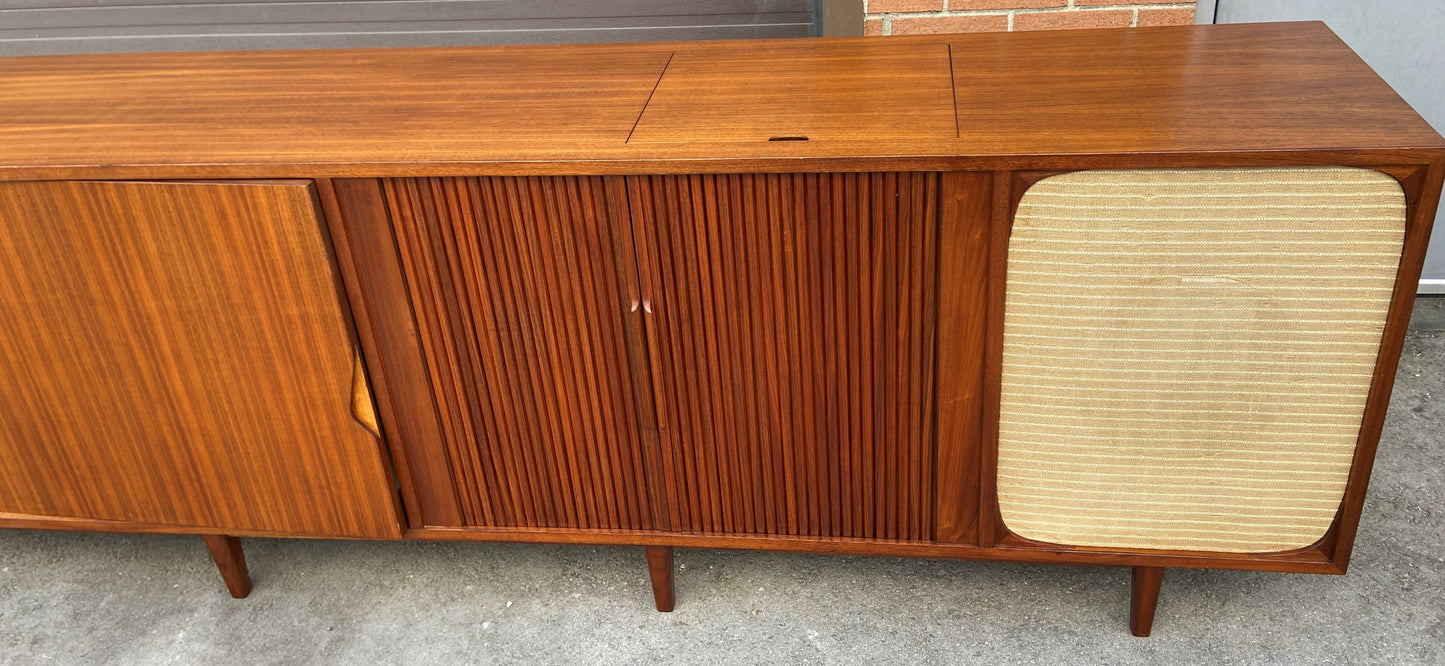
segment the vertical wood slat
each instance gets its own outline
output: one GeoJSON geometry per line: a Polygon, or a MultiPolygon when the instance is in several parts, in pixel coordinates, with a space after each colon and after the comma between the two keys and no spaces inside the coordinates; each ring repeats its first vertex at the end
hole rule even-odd
{"type": "Polygon", "coordinates": [[[657,374],[660,429],[673,528],[682,531],[804,535],[921,540],[932,539],[934,454],[932,439],[934,314],[926,300],[937,280],[935,230],[939,193],[938,174],[792,174],[628,177],[627,182],[634,232],[647,238],[639,263],[656,330],[653,372],[657,374]]]}
{"type": "Polygon", "coordinates": [[[472,526],[650,529],[654,526],[648,488],[625,321],[627,265],[616,254],[633,246],[625,221],[609,213],[608,193],[602,178],[561,177],[553,178],[437,178],[384,180],[383,185],[417,317],[418,335],[436,395],[446,453],[458,488],[464,523],[472,526]]]}

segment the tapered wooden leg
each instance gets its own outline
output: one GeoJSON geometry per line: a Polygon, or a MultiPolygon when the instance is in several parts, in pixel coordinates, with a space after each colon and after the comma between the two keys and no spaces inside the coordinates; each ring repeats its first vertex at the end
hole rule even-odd
{"type": "Polygon", "coordinates": [[[1135,566],[1132,570],[1132,583],[1130,617],[1130,626],[1132,634],[1137,637],[1146,637],[1150,636],[1165,568],[1159,567],[1135,566]]]}
{"type": "Polygon", "coordinates": [[[656,607],[659,612],[672,612],[675,604],[675,594],[673,570],[674,558],[673,547],[647,546],[645,551],[656,607]]]}
{"type": "Polygon", "coordinates": [[[204,535],[204,539],[208,549],[232,597],[237,599],[247,597],[252,589],[252,585],[239,538],[225,535],[204,535]]]}

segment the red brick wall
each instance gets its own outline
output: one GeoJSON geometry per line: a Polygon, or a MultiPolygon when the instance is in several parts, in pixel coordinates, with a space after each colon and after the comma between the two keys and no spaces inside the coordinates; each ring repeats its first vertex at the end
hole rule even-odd
{"type": "Polygon", "coordinates": [[[863,0],[865,14],[864,35],[873,35],[1008,31],[1191,24],[1194,20],[1195,0],[863,0]]]}

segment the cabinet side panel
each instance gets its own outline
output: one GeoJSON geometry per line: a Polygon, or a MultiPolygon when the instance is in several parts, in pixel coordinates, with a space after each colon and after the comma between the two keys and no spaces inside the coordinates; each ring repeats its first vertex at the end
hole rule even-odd
{"type": "Polygon", "coordinates": [[[677,529],[685,531],[927,540],[933,538],[933,313],[929,295],[935,291],[938,174],[870,173],[640,177],[628,179],[633,219],[650,243],[643,265],[659,395],[659,424],[677,529]]]}
{"type": "Polygon", "coordinates": [[[400,179],[383,181],[441,423],[442,437],[466,526],[646,529],[652,526],[623,315],[628,304],[619,282],[613,235],[628,232],[614,228],[602,178],[528,178],[400,179]]]}
{"type": "Polygon", "coordinates": [[[387,537],[399,534],[391,485],[376,438],[352,418],[351,398],[355,356],[310,184],[84,183],[17,183],[0,186],[0,428],[0,512],[298,535],[387,537]]]}

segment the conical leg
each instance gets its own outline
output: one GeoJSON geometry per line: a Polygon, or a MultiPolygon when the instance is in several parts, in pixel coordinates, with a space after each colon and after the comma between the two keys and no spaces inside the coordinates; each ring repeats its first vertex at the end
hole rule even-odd
{"type": "Polygon", "coordinates": [[[1130,617],[1130,628],[1134,636],[1145,637],[1150,636],[1164,571],[1164,567],[1135,566],[1132,570],[1132,583],[1130,617]]]}
{"type": "Polygon", "coordinates": [[[645,550],[657,611],[662,612],[670,612],[674,609],[675,595],[673,570],[674,554],[672,547],[648,546],[645,550]]]}
{"type": "Polygon", "coordinates": [[[252,585],[239,538],[225,535],[204,535],[204,539],[208,549],[232,597],[237,598],[245,598],[252,589],[252,585]]]}

